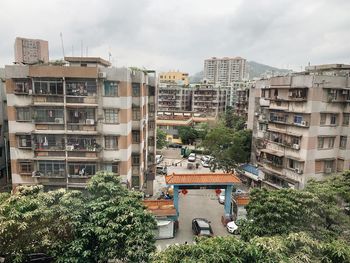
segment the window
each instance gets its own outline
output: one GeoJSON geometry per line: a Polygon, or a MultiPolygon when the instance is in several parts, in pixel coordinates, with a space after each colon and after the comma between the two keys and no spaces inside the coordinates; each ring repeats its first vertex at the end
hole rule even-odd
{"type": "Polygon", "coordinates": [[[328,161],[324,161],[324,165],[325,169],[324,172],[327,173],[332,173],[333,171],[334,164],[334,160],[326,160],[328,161]]]}
{"type": "Polygon", "coordinates": [[[140,95],[140,84],[136,83],[132,83],[132,96],[135,97],[139,97],[140,95]]]}
{"type": "Polygon", "coordinates": [[[318,140],[318,149],[320,149],[324,148],[324,137],[319,137],[318,140]]]}
{"type": "Polygon", "coordinates": [[[31,148],[32,141],[31,140],[31,135],[19,135],[18,138],[18,142],[19,148],[31,148]]]}
{"type": "Polygon", "coordinates": [[[294,123],[299,124],[301,124],[302,120],[303,122],[303,117],[298,115],[295,115],[294,118],[294,123]]]}
{"type": "Polygon", "coordinates": [[[132,131],[132,143],[140,143],[140,132],[138,131],[132,131]]]}
{"type": "Polygon", "coordinates": [[[118,123],[118,110],[116,109],[105,109],[104,111],[105,119],[105,123],[118,123]]]}
{"type": "Polygon", "coordinates": [[[26,107],[28,108],[16,108],[16,114],[17,112],[16,118],[17,116],[17,121],[31,121],[32,119],[31,112],[30,108],[26,107]]]}
{"type": "Polygon", "coordinates": [[[119,163],[105,163],[104,166],[104,170],[110,172],[117,174],[119,174],[119,163]]]}
{"type": "Polygon", "coordinates": [[[140,108],[133,107],[132,110],[132,120],[140,120],[141,118],[140,108]]]}
{"type": "Polygon", "coordinates": [[[349,113],[343,113],[343,120],[342,125],[348,126],[349,125],[350,115],[349,113]]]}
{"type": "Polygon", "coordinates": [[[135,166],[140,165],[140,155],[136,154],[132,154],[132,165],[135,166]]]}
{"type": "Polygon", "coordinates": [[[149,121],[149,129],[154,129],[155,127],[155,122],[153,121],[149,121]]]}
{"type": "Polygon", "coordinates": [[[321,113],[320,116],[320,125],[325,125],[326,124],[326,120],[327,114],[323,113],[321,113]]]}
{"type": "Polygon", "coordinates": [[[331,118],[330,123],[332,125],[336,125],[337,118],[336,114],[331,114],[331,118]]]}
{"type": "Polygon", "coordinates": [[[297,161],[292,159],[288,159],[288,168],[295,170],[299,170],[300,171],[302,170],[302,166],[300,162],[297,161]]]}
{"type": "Polygon", "coordinates": [[[344,149],[346,149],[347,141],[347,136],[340,136],[340,143],[339,148],[344,149]]]}
{"type": "Polygon", "coordinates": [[[38,164],[38,172],[44,176],[55,176],[64,177],[65,175],[65,163],[60,161],[39,161],[38,164]]]}
{"type": "Polygon", "coordinates": [[[96,171],[96,164],[94,163],[69,163],[68,165],[69,175],[72,176],[88,176],[95,175],[96,171]]]}
{"type": "Polygon", "coordinates": [[[118,96],[118,86],[117,82],[109,81],[105,81],[104,84],[104,96],[114,97],[118,96]]]}
{"type": "Polygon", "coordinates": [[[20,161],[19,164],[19,170],[20,174],[31,174],[33,170],[32,167],[32,163],[27,161],[20,161]]]}
{"type": "Polygon", "coordinates": [[[328,137],[328,148],[333,148],[334,147],[334,143],[335,139],[334,137],[330,137],[329,139],[328,137]]]}
{"type": "Polygon", "coordinates": [[[116,150],[118,147],[118,137],[116,136],[105,136],[105,149],[112,150],[116,150]]]}

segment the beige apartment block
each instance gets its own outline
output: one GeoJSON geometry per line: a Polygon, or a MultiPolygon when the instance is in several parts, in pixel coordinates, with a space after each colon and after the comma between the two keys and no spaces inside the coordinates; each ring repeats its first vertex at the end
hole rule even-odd
{"type": "Polygon", "coordinates": [[[334,173],[344,171],[350,168],[350,85],[349,75],[350,71],[350,65],[334,64],[307,67],[305,72],[299,73],[284,77],[275,77],[265,80],[260,80],[251,86],[250,91],[248,115],[248,128],[253,129],[253,140],[251,160],[255,164],[259,165],[264,184],[275,188],[290,187],[301,189],[306,185],[308,180],[313,179],[321,180],[334,173]]]}
{"type": "Polygon", "coordinates": [[[163,72],[159,74],[159,83],[169,83],[183,85],[188,85],[189,83],[189,74],[184,72],[176,71],[169,71],[167,72],[163,72]]]}
{"type": "Polygon", "coordinates": [[[216,84],[220,84],[225,86],[229,86],[232,82],[237,81],[243,81],[246,77],[246,59],[239,57],[232,57],[234,58],[227,57],[221,58],[213,57],[204,61],[204,80],[210,83],[216,84]]]}
{"type": "Polygon", "coordinates": [[[15,48],[15,63],[22,64],[34,64],[39,62],[48,63],[49,61],[49,56],[48,41],[37,39],[30,39],[17,37],[15,41],[14,50],[15,48]]]}
{"type": "Polygon", "coordinates": [[[115,173],[128,187],[142,190],[149,194],[153,193],[153,182],[155,174],[155,133],[156,85],[154,72],[135,71],[125,68],[113,68],[109,62],[99,58],[86,58],[66,57],[67,66],[40,65],[14,65],[5,67],[12,175],[12,186],[42,184],[48,189],[57,187],[76,188],[84,187],[91,176],[101,169],[115,173]]]}

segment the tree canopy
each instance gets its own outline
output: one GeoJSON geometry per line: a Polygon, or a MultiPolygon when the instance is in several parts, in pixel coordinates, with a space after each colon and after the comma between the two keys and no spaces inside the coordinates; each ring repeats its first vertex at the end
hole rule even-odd
{"type": "Polygon", "coordinates": [[[0,194],[0,215],[0,255],[4,255],[12,262],[22,262],[23,256],[27,253],[45,253],[54,257],[57,262],[105,262],[109,259],[116,259],[131,262],[147,262],[151,252],[155,250],[153,231],[156,227],[154,217],[145,210],[141,201],[141,195],[137,192],[130,191],[123,187],[115,175],[105,172],[100,172],[95,176],[91,178],[86,191],[67,191],[63,189],[48,192],[44,192],[42,186],[22,186],[12,195],[0,194]]]}
{"type": "Polygon", "coordinates": [[[184,144],[191,144],[197,139],[199,135],[197,130],[194,127],[190,126],[183,126],[178,128],[179,136],[184,144]]]}
{"type": "Polygon", "coordinates": [[[245,263],[253,263],[257,262],[262,263],[268,262],[303,263],[313,263],[326,262],[343,263],[350,262],[350,247],[342,241],[336,240],[327,243],[317,240],[302,232],[298,233],[292,233],[286,236],[260,237],[256,237],[248,241],[244,241],[232,236],[226,237],[200,238],[196,244],[174,245],[161,252],[156,253],[153,260],[154,263],[164,263],[162,262],[177,263],[183,262],[192,263],[224,263],[228,262],[245,263]]]}
{"type": "Polygon", "coordinates": [[[161,149],[166,146],[167,143],[166,138],[166,132],[165,132],[162,130],[158,128],[157,129],[156,145],[157,149],[161,149]]]}
{"type": "Polygon", "coordinates": [[[215,157],[215,161],[219,167],[228,172],[236,168],[238,164],[243,163],[248,161],[250,156],[251,138],[251,130],[245,130],[235,131],[229,128],[222,124],[219,125],[210,130],[203,141],[202,145],[211,155],[215,157]]]}

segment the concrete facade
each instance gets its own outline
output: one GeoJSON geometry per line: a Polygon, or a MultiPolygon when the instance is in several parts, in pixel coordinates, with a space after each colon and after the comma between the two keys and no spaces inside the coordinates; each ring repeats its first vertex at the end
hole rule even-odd
{"type": "Polygon", "coordinates": [[[122,181],[126,183],[128,187],[142,190],[149,194],[153,192],[153,181],[155,174],[155,129],[156,89],[155,74],[141,71],[135,71],[125,68],[116,68],[110,67],[108,62],[99,58],[84,58],[84,60],[66,57],[69,66],[59,66],[37,65],[33,66],[19,65],[5,67],[6,75],[7,105],[9,120],[9,132],[11,152],[12,178],[13,187],[20,185],[42,184],[49,188],[61,187],[74,188],[84,187],[88,179],[99,170],[108,170],[120,176],[122,181]]]}
{"type": "Polygon", "coordinates": [[[159,73],[159,83],[169,83],[181,85],[188,85],[189,83],[189,74],[184,72],[176,71],[167,71],[169,72],[165,72],[159,73]]]}
{"type": "Polygon", "coordinates": [[[349,123],[350,115],[350,82],[349,78],[350,66],[346,65],[323,65],[311,68],[305,72],[284,77],[273,77],[267,80],[258,80],[250,89],[248,116],[248,128],[253,130],[253,141],[251,159],[252,163],[259,165],[265,184],[276,188],[285,187],[302,188],[306,185],[308,180],[313,178],[319,180],[325,178],[332,173],[344,171],[350,168],[350,141],[349,137],[350,131],[349,123]]]}
{"type": "Polygon", "coordinates": [[[22,64],[32,64],[40,62],[47,63],[49,62],[49,56],[48,41],[37,39],[30,39],[17,37],[15,41],[14,50],[15,48],[15,63],[22,64]]]}
{"type": "Polygon", "coordinates": [[[213,57],[204,61],[204,80],[210,83],[219,84],[226,86],[230,85],[233,81],[243,81],[246,77],[246,59],[240,57],[236,57],[230,58],[228,57],[220,58],[213,57]]]}

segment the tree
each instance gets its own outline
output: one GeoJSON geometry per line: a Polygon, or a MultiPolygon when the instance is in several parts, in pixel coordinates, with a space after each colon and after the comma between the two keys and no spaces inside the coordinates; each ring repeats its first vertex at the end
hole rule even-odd
{"type": "Polygon", "coordinates": [[[350,218],[344,211],[345,204],[349,204],[350,198],[349,194],[350,190],[350,172],[347,172],[340,176],[335,176],[322,182],[310,182],[305,190],[282,189],[277,191],[269,191],[265,189],[256,189],[251,192],[249,205],[246,207],[248,215],[248,220],[241,229],[242,238],[247,240],[255,236],[267,236],[287,234],[293,232],[303,231],[318,239],[327,240],[331,240],[337,238],[341,238],[345,240],[350,240],[350,218]]]}
{"type": "Polygon", "coordinates": [[[132,262],[148,262],[151,252],[155,250],[153,231],[156,227],[154,217],[144,209],[140,193],[128,190],[120,184],[119,179],[113,174],[106,172],[99,172],[96,176],[92,177],[85,192],[58,190],[44,193],[41,186],[25,187],[20,187],[16,193],[7,197],[0,197],[5,200],[0,205],[0,254],[10,256],[10,261],[21,262],[24,254],[42,252],[54,256],[57,262],[106,262],[110,259],[132,262]]]}
{"type": "Polygon", "coordinates": [[[244,241],[232,236],[228,237],[216,237],[212,238],[198,239],[196,244],[176,245],[171,246],[163,251],[156,253],[153,259],[154,263],[168,262],[175,263],[186,262],[190,263],[203,262],[217,263],[232,262],[252,263],[257,262],[282,262],[297,263],[342,262],[350,262],[350,246],[343,242],[338,241],[326,242],[319,241],[310,237],[305,233],[301,232],[299,233],[292,233],[285,236],[263,237],[257,237],[248,241],[244,241]]]}
{"type": "Polygon", "coordinates": [[[239,131],[245,129],[246,123],[246,121],[244,117],[240,116],[235,114],[232,108],[233,107],[227,107],[222,119],[226,127],[231,129],[235,131],[239,131]]]}
{"type": "Polygon", "coordinates": [[[196,129],[191,126],[181,126],[183,127],[179,127],[178,132],[179,132],[179,136],[184,144],[192,144],[198,137],[198,133],[196,129]]]}
{"type": "Polygon", "coordinates": [[[210,130],[202,143],[202,145],[210,154],[214,156],[215,162],[227,172],[232,171],[241,163],[247,162],[249,158],[250,154],[251,135],[251,131],[245,130],[235,132],[231,129],[224,125],[220,124],[219,125],[210,130]]]}
{"type": "Polygon", "coordinates": [[[156,145],[157,149],[161,149],[166,146],[167,143],[166,138],[166,133],[162,130],[158,128],[157,129],[156,145]]]}

